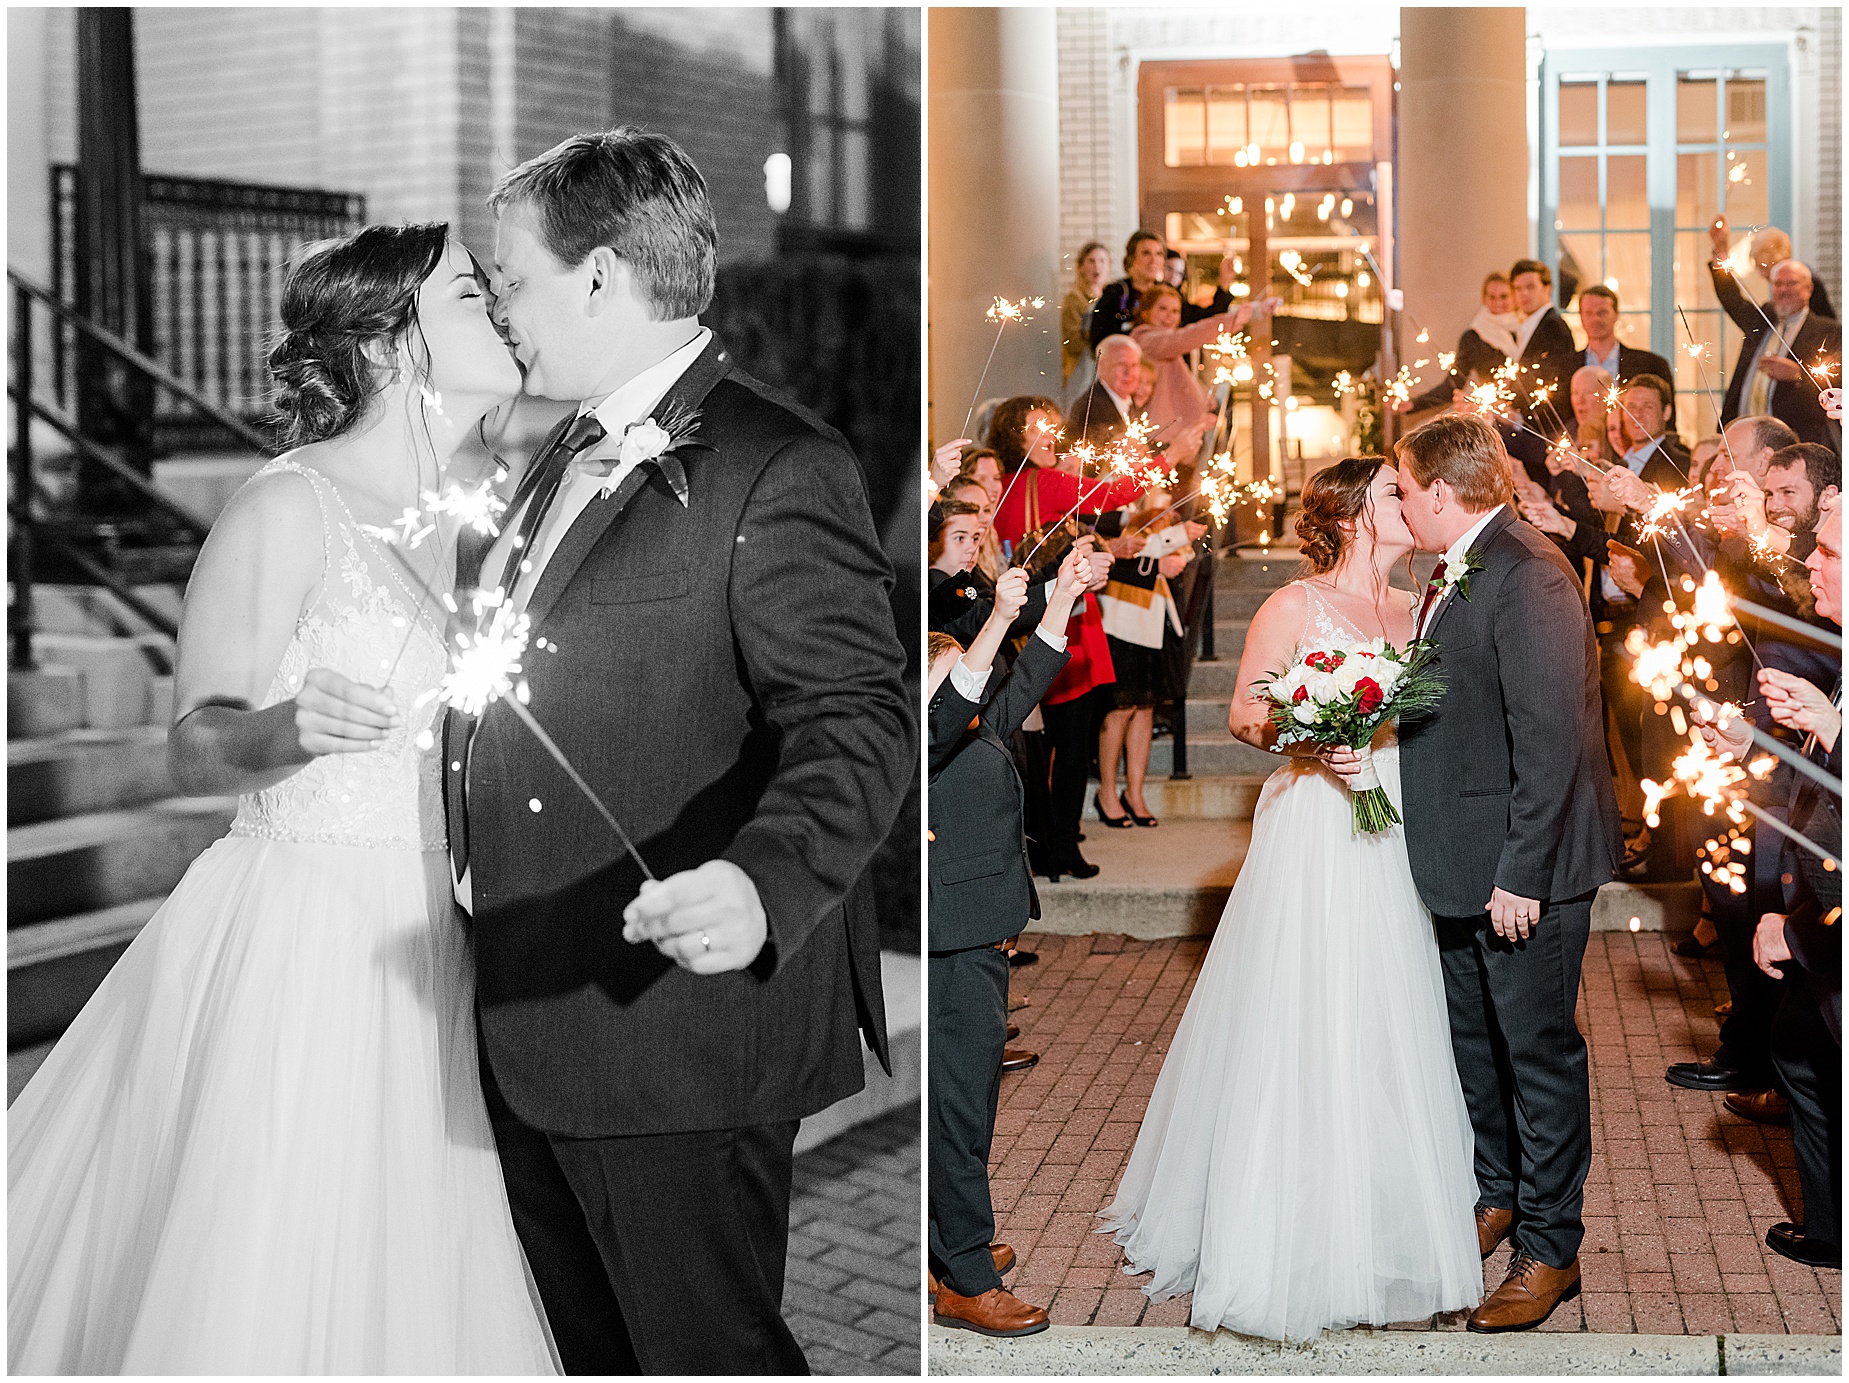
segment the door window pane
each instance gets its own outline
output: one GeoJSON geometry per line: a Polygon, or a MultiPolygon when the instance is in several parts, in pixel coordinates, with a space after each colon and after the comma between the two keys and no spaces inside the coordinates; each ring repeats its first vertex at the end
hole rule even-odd
{"type": "Polygon", "coordinates": [[[1327,86],[1316,85],[1294,87],[1291,100],[1292,143],[1301,145],[1303,162],[1321,162],[1325,150],[1332,150],[1331,120],[1327,86]]]}
{"type": "Polygon", "coordinates": [[[1558,90],[1559,122],[1558,138],[1561,147],[1595,146],[1599,143],[1597,111],[1598,88],[1596,79],[1578,78],[1562,78],[1558,90]]]}
{"type": "Polygon", "coordinates": [[[1244,85],[1210,87],[1207,92],[1207,159],[1208,163],[1230,165],[1235,162],[1235,156],[1248,142],[1244,85]]]}
{"type": "Polygon", "coordinates": [[[1335,95],[1332,102],[1332,134],[1337,162],[1351,161],[1372,162],[1374,157],[1372,120],[1373,104],[1368,87],[1346,87],[1335,95]]]}
{"type": "Polygon", "coordinates": [[[1761,74],[1743,73],[1729,78],[1726,84],[1726,117],[1724,138],[1731,142],[1762,143],[1767,140],[1765,79],[1761,74]]]}
{"type": "Polygon", "coordinates": [[[1250,105],[1249,116],[1251,131],[1250,140],[1258,145],[1260,160],[1268,162],[1287,162],[1289,157],[1290,127],[1286,88],[1277,86],[1249,88],[1250,105]]]}
{"type": "Polygon", "coordinates": [[[1204,163],[1205,143],[1205,104],[1202,89],[1170,88],[1166,90],[1164,120],[1165,142],[1165,161],[1168,166],[1198,166],[1204,163]]]}
{"type": "Polygon", "coordinates": [[[1677,98],[1677,139],[1684,143],[1714,143],[1718,136],[1717,108],[1718,86],[1713,74],[1678,73],[1677,98]]]}
{"type": "Polygon", "coordinates": [[[1717,170],[1719,155],[1713,153],[1685,154],[1677,155],[1677,203],[1676,222],[1678,226],[1707,226],[1719,212],[1717,170]]]}
{"type": "Polygon", "coordinates": [[[1648,143],[1646,85],[1642,79],[1614,79],[1607,84],[1607,116],[1606,145],[1641,145],[1648,143]]]}
{"type": "MultiPolygon", "coordinates": [[[[1674,256],[1675,302],[1690,312],[1719,308],[1707,266],[1712,253],[1706,231],[1697,231],[1680,231],[1676,234],[1674,256]]],[[[1677,323],[1678,339],[1681,339],[1681,326],[1677,323]]]]}
{"type": "Polygon", "coordinates": [[[1598,160],[1596,156],[1562,156],[1559,161],[1559,183],[1558,222],[1561,229],[1596,228],[1601,223],[1598,190],[1598,160]]]}
{"type": "Polygon", "coordinates": [[[1605,260],[1600,279],[1617,292],[1622,306],[1644,308],[1649,304],[1651,292],[1651,238],[1648,232],[1621,234],[1608,234],[1605,238],[1605,260]]]}
{"type": "Polygon", "coordinates": [[[1607,186],[1604,223],[1608,230],[1648,230],[1650,226],[1650,212],[1647,187],[1647,157],[1643,155],[1610,155],[1607,160],[1607,186]]]}
{"type": "Polygon", "coordinates": [[[1725,158],[1725,207],[1730,226],[1764,225],[1767,221],[1766,154],[1761,150],[1743,151],[1730,149],[1725,158]]]}

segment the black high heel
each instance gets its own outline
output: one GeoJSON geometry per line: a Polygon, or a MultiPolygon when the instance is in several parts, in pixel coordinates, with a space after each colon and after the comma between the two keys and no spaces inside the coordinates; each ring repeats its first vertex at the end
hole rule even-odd
{"type": "Polygon", "coordinates": [[[1101,791],[1094,797],[1094,811],[1100,821],[1114,829],[1130,829],[1136,821],[1128,812],[1119,795],[1116,804],[1123,815],[1115,817],[1109,816],[1103,811],[1101,791]]]}
{"type": "Polygon", "coordinates": [[[1139,827],[1155,827],[1159,825],[1159,819],[1152,815],[1139,815],[1133,812],[1126,806],[1125,811],[1129,821],[1139,827]]]}

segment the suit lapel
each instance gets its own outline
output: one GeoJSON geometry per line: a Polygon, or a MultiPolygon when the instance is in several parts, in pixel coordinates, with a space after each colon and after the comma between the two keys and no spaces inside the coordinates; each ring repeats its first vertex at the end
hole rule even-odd
{"type": "MultiPolygon", "coordinates": [[[[593,499],[558,543],[527,603],[526,610],[535,629],[542,624],[547,614],[596,544],[651,476],[660,474],[660,466],[650,461],[635,466],[611,494],[593,499]]],[[[732,370],[732,358],[714,334],[707,346],[651,411],[650,417],[696,410],[714,386],[732,370]]],[[[711,446],[699,440],[697,427],[694,439],[685,446],[711,446]]],[[[679,466],[679,458],[669,456],[663,459],[679,466]]]]}
{"type": "MultiPolygon", "coordinates": [[[[1513,522],[1513,516],[1509,505],[1504,504],[1500,511],[1489,522],[1468,547],[1465,554],[1466,562],[1471,552],[1484,553],[1499,534],[1513,522]]],[[[1424,635],[1427,639],[1435,637],[1440,623],[1458,595],[1458,587],[1454,586],[1438,600],[1424,635]]]]}

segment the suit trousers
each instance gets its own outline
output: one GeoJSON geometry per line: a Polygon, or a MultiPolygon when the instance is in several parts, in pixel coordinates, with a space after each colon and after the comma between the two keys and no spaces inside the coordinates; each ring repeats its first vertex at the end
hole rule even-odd
{"type": "Polygon", "coordinates": [[[1435,917],[1456,1063],[1475,1136],[1475,1164],[1480,1205],[1513,1209],[1515,1243],[1546,1264],[1563,1269],[1576,1258],[1583,1236],[1583,1189],[1592,1158],[1588,1050],[1576,1023],[1575,1011],[1594,893],[1547,902],[1529,940],[1511,943],[1494,934],[1487,917],[1435,917]]]}
{"type": "Polygon", "coordinates": [[[781,1316],[796,1121],[694,1132],[579,1139],[545,1133],[523,1123],[505,1103],[484,1050],[479,1066],[515,1225],[538,1288],[565,1372],[577,1375],[808,1374],[807,1360],[781,1316]]]}
{"type": "Polygon", "coordinates": [[[1112,704],[1114,682],[1058,704],[1042,704],[1046,744],[1051,756],[1048,822],[1047,858],[1055,864],[1064,864],[1077,853],[1084,796],[1096,750],[1102,717],[1112,704]]]}
{"type": "Polygon", "coordinates": [[[1841,1050],[1825,1021],[1811,988],[1786,965],[1788,982],[1771,1032],[1771,1052],[1778,1079],[1792,1105],[1792,1138],[1798,1164],[1803,1203],[1802,1224],[1807,1239],[1841,1245],[1839,1194],[1841,1171],[1840,1127],[1842,1099],[1841,1050]]]}
{"type": "Polygon", "coordinates": [[[987,1167],[997,1111],[1007,1025],[1008,955],[990,946],[929,955],[929,1244],[933,1270],[958,1295],[976,1296],[1001,1285],[988,1248],[996,1233],[987,1167]]]}

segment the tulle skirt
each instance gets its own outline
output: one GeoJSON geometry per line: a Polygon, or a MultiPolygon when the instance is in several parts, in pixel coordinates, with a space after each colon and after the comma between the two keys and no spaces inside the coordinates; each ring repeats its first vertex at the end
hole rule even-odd
{"type": "Polygon", "coordinates": [[[12,1107],[9,1120],[9,1362],[12,1373],[553,1373],[556,1360],[511,1218],[477,1074],[470,952],[441,853],[290,843],[234,835],[212,844],[126,952],[12,1107]]]}
{"type": "MultiPolygon", "coordinates": [[[[1146,1291],[1155,1300],[1192,1291],[1191,1323],[1277,1339],[1310,1340],[1322,1329],[1406,1321],[1477,1303],[1483,1282],[1472,1214],[1476,1200],[1471,1127],[1452,1059],[1442,975],[1430,921],[1411,878],[1402,830],[1355,836],[1349,792],[1314,760],[1292,760],[1267,780],[1255,814],[1250,848],[1169,1052],[1105,1227],[1126,1250],[1129,1272],[1154,1272],[1146,1291]]],[[[1396,745],[1374,750],[1383,784],[1396,803],[1401,800],[1396,745]]]]}

